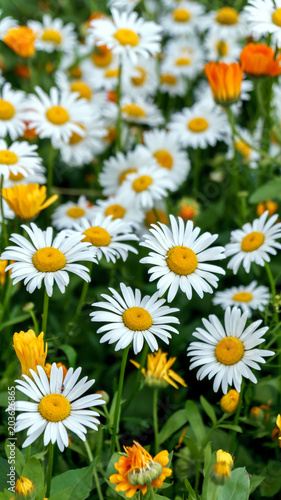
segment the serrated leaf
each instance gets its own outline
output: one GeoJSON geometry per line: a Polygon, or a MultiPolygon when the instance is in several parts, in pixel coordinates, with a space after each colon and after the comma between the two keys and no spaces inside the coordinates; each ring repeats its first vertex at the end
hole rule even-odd
{"type": "Polygon", "coordinates": [[[59,492],[67,488],[67,487],[71,487],[71,500],[85,500],[89,495],[93,487],[92,474],[93,472],[94,462],[87,467],[67,471],[60,475],[53,478],[51,484],[51,495],[54,495],[59,492]]]}
{"type": "Polygon", "coordinates": [[[171,415],[165,423],[159,434],[159,444],[161,444],[167,440],[171,435],[177,431],[187,423],[188,419],[187,411],[185,409],[181,409],[171,415]]]}
{"type": "Polygon", "coordinates": [[[248,500],[250,493],[250,479],[247,473],[245,468],[239,468],[232,471],[229,479],[225,485],[219,487],[218,492],[217,500],[248,500]]]}
{"type": "Polygon", "coordinates": [[[217,420],[215,412],[211,404],[205,399],[203,395],[201,395],[200,398],[200,402],[204,410],[207,415],[211,420],[214,426],[216,424],[217,420]]]}
{"type": "Polygon", "coordinates": [[[193,401],[189,400],[185,403],[185,407],[187,412],[187,417],[198,444],[202,445],[205,440],[206,436],[206,433],[202,418],[200,413],[196,405],[193,401]]]}

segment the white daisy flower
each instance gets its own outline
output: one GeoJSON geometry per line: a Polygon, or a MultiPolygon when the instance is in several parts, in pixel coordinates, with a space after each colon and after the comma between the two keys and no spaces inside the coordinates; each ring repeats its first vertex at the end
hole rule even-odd
{"type": "Polygon", "coordinates": [[[55,209],[52,215],[52,223],[54,227],[58,230],[65,229],[73,229],[77,223],[81,222],[82,218],[90,218],[93,214],[93,207],[91,203],[83,195],[78,198],[77,203],[69,201],[61,205],[55,209]]]}
{"type": "Polygon", "coordinates": [[[40,50],[51,53],[57,50],[68,53],[73,53],[77,40],[77,36],[74,30],[75,27],[73,23],[63,24],[63,22],[60,18],[52,19],[50,15],[46,14],[43,16],[42,23],[32,20],[28,22],[28,25],[36,35],[36,39],[35,44],[36,50],[40,50]]]}
{"type": "Polygon", "coordinates": [[[140,97],[131,99],[129,97],[125,97],[121,99],[121,115],[123,120],[131,123],[145,125],[152,127],[158,126],[164,123],[164,119],[159,108],[155,104],[144,99],[140,97]]]}
{"type": "MultiPolygon", "coordinates": [[[[81,61],[80,65],[84,80],[94,89],[97,90],[103,89],[108,90],[115,88],[118,82],[120,62],[120,57],[118,56],[110,49],[105,45],[100,46],[94,45],[94,50],[91,55],[91,56],[81,61]]],[[[90,51],[92,49],[94,41],[90,45],[90,51]]],[[[89,44],[89,41],[85,42],[89,44]]]]}
{"type": "Polygon", "coordinates": [[[255,281],[246,286],[242,285],[238,287],[232,287],[223,291],[216,292],[213,299],[213,305],[220,305],[224,310],[229,306],[237,306],[241,308],[243,312],[247,312],[250,317],[252,314],[252,310],[264,311],[269,301],[270,295],[267,287],[263,286],[257,286],[257,282],[255,281]]]}
{"type": "Polygon", "coordinates": [[[55,75],[55,81],[57,85],[61,92],[78,92],[80,98],[85,99],[95,108],[100,108],[105,105],[106,101],[106,92],[102,91],[97,91],[93,85],[87,81],[81,78],[73,79],[69,80],[67,75],[64,71],[58,70],[55,75]]]}
{"type": "MultiPolygon", "coordinates": [[[[255,150],[246,144],[240,137],[236,137],[235,143],[235,147],[236,151],[241,154],[243,163],[247,164],[251,168],[257,168],[259,161],[261,157],[260,153],[255,150]]],[[[256,129],[252,134],[248,129],[244,129],[238,126],[237,125],[236,129],[246,142],[258,148],[260,143],[261,135],[262,132],[261,127],[256,127],[256,129]]],[[[225,158],[232,159],[234,154],[234,150],[233,141],[229,140],[229,148],[225,158]]]]}
{"type": "Polygon", "coordinates": [[[6,137],[7,133],[13,141],[22,135],[25,129],[25,124],[26,112],[27,108],[25,95],[23,91],[17,90],[12,90],[10,82],[5,82],[0,92],[1,93],[0,102],[0,137],[6,137]]]}
{"type": "Polygon", "coordinates": [[[138,207],[136,207],[136,204],[130,200],[127,200],[124,196],[117,193],[116,196],[111,196],[105,200],[96,200],[96,204],[92,209],[94,214],[101,214],[103,217],[112,216],[112,220],[121,219],[126,222],[131,224],[132,226],[137,227],[143,221],[144,217],[144,212],[138,207]]]}
{"type": "Polygon", "coordinates": [[[13,143],[9,146],[3,139],[0,139],[0,175],[3,175],[5,181],[9,180],[13,181],[20,180],[20,181],[32,174],[37,174],[45,171],[42,165],[42,160],[38,155],[37,151],[37,146],[28,144],[26,141],[13,143]]]}
{"type": "Polygon", "coordinates": [[[204,149],[210,146],[214,146],[218,141],[222,141],[226,142],[230,132],[229,125],[226,115],[221,109],[212,102],[204,99],[204,100],[195,104],[189,108],[185,108],[180,112],[175,113],[171,118],[171,122],[168,124],[168,128],[177,135],[179,140],[184,147],[188,146],[194,148],[200,148],[204,149]]]}
{"type": "Polygon", "coordinates": [[[179,320],[175,317],[169,315],[180,310],[166,306],[164,299],[159,299],[159,295],[157,292],[152,296],[145,296],[141,299],[141,292],[137,289],[133,290],[122,283],[120,285],[122,296],[113,289],[109,288],[112,295],[100,294],[107,301],[94,303],[91,305],[101,310],[91,313],[91,321],[96,322],[104,322],[106,324],[98,329],[97,333],[106,333],[101,337],[100,342],[107,342],[111,344],[116,342],[115,351],[126,348],[133,341],[134,354],[138,354],[142,349],[145,340],[152,352],[158,349],[158,343],[155,336],[162,340],[167,344],[172,336],[170,332],[178,334],[179,332],[169,324],[179,324],[179,320]]]}
{"type": "Polygon", "coordinates": [[[137,173],[142,166],[146,165],[150,168],[156,165],[155,159],[151,158],[151,154],[146,150],[137,146],[134,151],[130,151],[125,154],[118,152],[115,156],[111,156],[108,160],[104,161],[103,169],[99,177],[99,181],[102,187],[104,196],[114,195],[126,179],[128,174],[137,173]]]}
{"type": "Polygon", "coordinates": [[[229,306],[225,311],[224,327],[215,315],[210,315],[208,320],[202,319],[205,329],[199,328],[192,334],[202,342],[192,342],[188,348],[188,356],[191,356],[191,362],[190,369],[201,366],[197,373],[197,379],[201,380],[208,375],[209,380],[215,376],[213,390],[217,392],[221,384],[223,393],[226,394],[228,390],[228,385],[234,385],[235,389],[240,392],[242,376],[254,383],[258,382],[251,369],[261,370],[258,363],[265,363],[264,357],[274,355],[273,351],[256,349],[257,346],[266,340],[263,337],[269,327],[257,328],[261,325],[262,320],[255,321],[245,329],[246,323],[248,316],[247,312],[242,313],[240,309],[235,306],[232,310],[229,306]]]}
{"type": "Polygon", "coordinates": [[[202,50],[199,43],[193,36],[192,40],[180,39],[170,40],[164,49],[164,58],[162,62],[162,67],[163,71],[167,71],[171,70],[176,76],[184,76],[190,79],[194,79],[203,69],[204,65],[204,58],[202,50]]]}
{"type": "Polygon", "coordinates": [[[179,36],[193,35],[195,32],[195,30],[200,28],[201,17],[204,12],[204,7],[198,3],[191,1],[182,1],[177,4],[173,10],[167,14],[164,15],[161,20],[161,24],[165,32],[170,35],[178,37],[179,36]]]}
{"type": "Polygon", "coordinates": [[[227,36],[223,37],[220,33],[216,34],[211,31],[205,38],[204,48],[205,46],[206,59],[212,61],[219,61],[227,63],[231,63],[237,61],[239,61],[239,57],[241,52],[241,47],[237,41],[227,37],[227,36]]]}
{"type": "Polygon", "coordinates": [[[144,98],[148,96],[154,96],[157,90],[158,84],[158,77],[156,69],[156,62],[154,58],[147,59],[142,57],[138,59],[137,65],[133,64],[128,61],[122,73],[122,94],[130,98],[144,98]]]}
{"type": "Polygon", "coordinates": [[[86,440],[87,427],[98,431],[99,419],[99,413],[89,408],[104,404],[100,394],[94,394],[83,396],[94,383],[95,379],[87,381],[88,377],[84,377],[77,383],[82,370],[79,366],[75,371],[70,367],[63,380],[63,369],[57,367],[56,363],[53,363],[49,381],[44,370],[41,366],[37,366],[38,375],[34,370],[30,369],[31,377],[22,374],[23,379],[16,380],[18,390],[29,397],[33,401],[16,401],[15,410],[21,412],[16,419],[15,431],[19,432],[27,428],[27,437],[22,446],[24,448],[30,445],[43,433],[44,446],[57,443],[59,449],[62,453],[69,445],[69,438],[67,429],[77,435],[82,441],[86,440]]]}
{"type": "Polygon", "coordinates": [[[187,89],[187,78],[180,75],[176,75],[171,69],[167,70],[161,66],[159,77],[160,83],[159,88],[163,93],[167,92],[169,95],[174,96],[178,95],[183,97],[186,93],[187,89]]]}
{"type": "Polygon", "coordinates": [[[220,260],[225,258],[224,253],[224,248],[219,246],[208,248],[218,237],[207,232],[199,236],[200,231],[199,227],[194,228],[194,224],[190,220],[185,224],[182,218],[170,215],[171,229],[164,224],[152,225],[150,232],[151,234],[144,237],[144,241],[139,244],[152,250],[148,257],[142,258],[140,262],[146,264],[152,264],[153,267],[149,268],[150,281],[158,280],[156,285],[161,296],[168,290],[168,303],[173,300],[179,288],[184,292],[189,300],[192,298],[192,288],[202,299],[205,293],[213,293],[212,287],[217,288],[218,284],[218,277],[213,273],[225,274],[225,271],[220,267],[208,263],[208,261],[220,260]]]}
{"type": "Polygon", "coordinates": [[[208,29],[210,33],[223,39],[228,40],[236,40],[240,38],[245,38],[250,35],[246,20],[245,12],[239,12],[234,8],[229,6],[225,6],[215,11],[208,12],[208,14],[202,17],[201,22],[201,29],[204,30],[208,29]]]}
{"type": "Polygon", "coordinates": [[[121,10],[125,9],[130,11],[131,10],[132,10],[139,4],[141,0],[109,0],[109,4],[110,8],[117,8],[121,10]]]}
{"type": "Polygon", "coordinates": [[[172,191],[177,190],[181,183],[185,181],[190,169],[190,163],[186,152],[181,149],[177,137],[173,133],[162,130],[158,130],[154,129],[154,130],[147,132],[143,134],[144,145],[155,159],[159,167],[162,168],[168,172],[171,184],[169,188],[172,191]]]}
{"type": "Polygon", "coordinates": [[[101,214],[97,214],[88,220],[84,218],[80,222],[80,224],[75,225],[75,231],[79,233],[83,242],[90,244],[94,254],[98,261],[104,256],[108,262],[110,261],[115,262],[120,256],[125,263],[128,256],[128,252],[130,251],[136,254],[139,253],[137,249],[125,242],[128,241],[138,241],[138,237],[132,233],[132,229],[131,225],[119,219],[113,220],[111,215],[107,217],[103,217],[101,214]]]}
{"type": "Polygon", "coordinates": [[[249,24],[249,27],[253,35],[259,38],[272,33],[272,43],[281,46],[281,0],[248,0],[248,4],[244,9],[246,20],[249,24]]]}
{"type": "Polygon", "coordinates": [[[137,173],[128,174],[126,179],[123,183],[119,190],[120,196],[123,196],[133,203],[134,202],[137,207],[144,209],[153,207],[156,200],[161,200],[162,198],[167,196],[167,192],[171,185],[168,172],[164,169],[156,166],[142,166],[137,173]]]}
{"type": "Polygon", "coordinates": [[[227,266],[230,270],[231,268],[236,275],[241,263],[248,274],[253,261],[258,265],[263,266],[265,262],[270,262],[269,254],[276,255],[277,253],[276,249],[281,249],[281,244],[276,241],[277,239],[281,238],[281,223],[276,223],[279,216],[278,213],[268,218],[268,211],[266,211],[257,219],[256,219],[251,223],[247,223],[242,226],[242,229],[235,230],[231,232],[231,241],[225,246],[225,253],[226,257],[233,256],[227,266]]]}
{"type": "Polygon", "coordinates": [[[110,48],[112,48],[113,52],[121,56],[122,58],[127,57],[135,64],[139,56],[148,57],[151,55],[156,55],[160,50],[161,33],[162,28],[152,21],[146,21],[142,18],[138,16],[136,12],[120,11],[113,8],[111,12],[112,14],[112,20],[108,19],[96,19],[91,21],[91,28],[97,45],[101,45],[105,44],[110,48]]]}
{"type": "Polygon", "coordinates": [[[83,99],[79,99],[79,95],[76,93],[61,92],[55,87],[50,88],[50,97],[39,87],[36,85],[35,89],[39,97],[30,94],[29,101],[29,109],[25,116],[30,124],[30,128],[34,128],[40,138],[50,138],[54,141],[62,140],[67,142],[74,132],[81,136],[84,136],[84,129],[78,123],[83,125],[91,120],[91,116],[92,110],[88,103],[83,99]]]}
{"type": "Polygon", "coordinates": [[[2,18],[3,11],[4,10],[0,9],[0,39],[2,40],[6,34],[9,29],[17,26],[18,25],[18,21],[9,16],[3,17],[2,18]]]}
{"type": "Polygon", "coordinates": [[[65,293],[65,288],[69,283],[69,279],[68,272],[72,272],[88,282],[90,281],[89,268],[77,263],[78,260],[96,262],[93,256],[93,252],[89,248],[90,244],[82,241],[83,237],[76,233],[68,237],[63,230],[53,239],[53,229],[49,226],[44,232],[31,222],[31,228],[25,225],[20,226],[30,235],[31,243],[27,238],[15,233],[12,234],[10,240],[18,246],[8,246],[1,256],[2,259],[13,260],[14,262],[7,267],[6,270],[12,269],[11,278],[13,281],[13,285],[23,280],[28,292],[33,293],[36,288],[40,289],[43,280],[48,296],[52,296],[54,282],[58,285],[61,293],[65,293]]]}
{"type": "MultiPolygon", "coordinates": [[[[3,187],[8,188],[8,187],[12,187],[15,185],[22,184],[24,181],[24,184],[28,185],[29,184],[38,184],[43,185],[47,183],[47,180],[45,175],[41,172],[36,172],[36,174],[29,174],[25,177],[24,178],[22,174],[13,175],[10,171],[9,179],[5,181],[4,179],[4,182],[3,187]]],[[[43,172],[45,172],[45,167],[42,166],[43,172]]]]}

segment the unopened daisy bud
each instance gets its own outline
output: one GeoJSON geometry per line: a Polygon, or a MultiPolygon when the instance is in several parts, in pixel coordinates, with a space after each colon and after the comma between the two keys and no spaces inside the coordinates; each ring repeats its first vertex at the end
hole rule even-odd
{"type": "Polygon", "coordinates": [[[18,495],[22,495],[26,498],[34,491],[35,487],[33,482],[27,478],[22,476],[16,481],[15,489],[15,493],[18,495]]]}
{"type": "Polygon", "coordinates": [[[199,213],[199,204],[195,199],[189,198],[184,198],[179,202],[178,215],[178,216],[182,218],[184,220],[193,220],[199,213]]]}
{"type": "Polygon", "coordinates": [[[34,308],[34,304],[35,303],[30,302],[26,303],[24,307],[21,309],[25,312],[29,312],[33,310],[34,308]]]}
{"type": "Polygon", "coordinates": [[[265,211],[268,211],[268,215],[270,216],[274,215],[277,211],[279,206],[278,203],[275,202],[271,200],[267,200],[266,202],[260,202],[257,207],[257,215],[261,216],[265,211]]]}
{"type": "Polygon", "coordinates": [[[220,62],[217,63],[211,62],[205,65],[205,72],[214,97],[215,102],[224,106],[233,104],[239,100],[241,91],[241,85],[243,77],[243,71],[241,65],[238,63],[234,63],[228,64],[220,62]]]}
{"type": "Polygon", "coordinates": [[[222,410],[228,413],[230,413],[234,412],[237,409],[240,393],[233,389],[231,389],[221,398],[220,403],[222,410]]]}
{"type": "Polygon", "coordinates": [[[20,27],[10,28],[2,40],[18,55],[22,57],[29,57],[33,56],[35,52],[35,48],[34,44],[36,36],[32,29],[28,27],[24,26],[18,26],[20,27]]]}
{"type": "Polygon", "coordinates": [[[97,394],[100,394],[102,398],[105,402],[107,404],[109,403],[110,399],[110,398],[107,392],[106,392],[102,390],[101,391],[97,391],[97,394]]]}
{"type": "Polygon", "coordinates": [[[226,482],[229,478],[231,470],[233,466],[233,461],[232,457],[229,453],[225,452],[222,450],[218,450],[216,454],[216,463],[211,470],[210,475],[213,482],[218,485],[222,485],[226,483],[226,482]]]}
{"type": "Polygon", "coordinates": [[[22,374],[30,376],[29,370],[32,369],[37,373],[37,365],[44,367],[47,354],[47,342],[44,349],[44,334],[45,333],[41,332],[38,338],[33,330],[29,330],[26,332],[22,331],[14,333],[13,340],[13,346],[16,352],[16,354],[21,364],[22,374]]]}

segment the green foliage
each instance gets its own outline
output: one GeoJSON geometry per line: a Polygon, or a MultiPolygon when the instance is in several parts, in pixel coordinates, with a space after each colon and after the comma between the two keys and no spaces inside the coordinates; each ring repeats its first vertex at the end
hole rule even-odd
{"type": "Polygon", "coordinates": [[[94,462],[87,467],[84,467],[80,469],[69,470],[57,476],[52,479],[51,488],[51,497],[63,491],[66,496],[68,493],[67,489],[71,488],[71,500],[85,500],[89,495],[93,487],[93,483],[92,479],[94,464],[94,462]]]}

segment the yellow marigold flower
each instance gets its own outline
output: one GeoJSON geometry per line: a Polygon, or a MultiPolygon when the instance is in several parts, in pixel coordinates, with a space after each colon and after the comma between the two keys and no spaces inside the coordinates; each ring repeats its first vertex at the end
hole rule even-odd
{"type": "Polygon", "coordinates": [[[118,491],[126,492],[126,498],[132,498],[139,489],[145,496],[149,485],[155,488],[161,488],[165,479],[172,474],[172,470],[166,467],[169,462],[168,450],[164,450],[159,453],[153,458],[139,443],[134,441],[134,445],[131,447],[124,447],[127,456],[120,456],[119,461],[114,464],[115,468],[118,472],[118,474],[114,474],[109,477],[110,482],[117,485],[115,490],[118,491]]]}
{"type": "Polygon", "coordinates": [[[16,354],[21,364],[22,374],[30,376],[29,368],[33,369],[37,373],[37,365],[44,367],[47,354],[47,342],[44,351],[44,332],[41,332],[38,338],[33,330],[29,330],[26,332],[22,331],[14,333],[13,340],[14,343],[13,346],[16,352],[16,354]]]}
{"type": "Polygon", "coordinates": [[[220,449],[216,453],[216,463],[213,467],[211,471],[211,477],[212,481],[216,484],[223,485],[229,478],[231,470],[233,466],[233,459],[231,455],[227,452],[224,451],[220,449]]]}
{"type": "Polygon", "coordinates": [[[35,48],[34,44],[36,36],[32,29],[28,27],[24,26],[18,26],[20,27],[10,28],[2,40],[18,55],[22,57],[31,57],[35,52],[35,48]]]}
{"type": "Polygon", "coordinates": [[[243,77],[243,71],[241,65],[238,63],[234,63],[228,64],[220,62],[217,63],[211,62],[205,65],[205,72],[215,100],[218,104],[225,105],[231,105],[239,100],[241,91],[241,85],[243,77]]]}
{"type": "Polygon", "coordinates": [[[271,200],[267,200],[266,202],[260,202],[257,207],[257,213],[260,217],[266,210],[268,211],[268,215],[270,216],[274,215],[277,211],[279,207],[278,203],[275,202],[271,200]]]}
{"type": "MultiPolygon", "coordinates": [[[[187,386],[183,378],[170,369],[176,360],[176,357],[167,359],[167,353],[162,353],[161,348],[158,351],[148,355],[147,358],[147,371],[144,367],[142,370],[142,374],[144,375],[146,383],[151,386],[158,387],[160,386],[165,387],[169,384],[177,389],[179,388],[175,381],[187,388],[187,386]]],[[[138,368],[141,365],[133,360],[129,360],[138,368]]]]}
{"type": "Polygon", "coordinates": [[[221,398],[220,403],[222,410],[228,413],[230,413],[234,412],[237,409],[240,393],[233,389],[231,389],[221,398]]]}
{"type": "MultiPolygon", "coordinates": [[[[47,363],[43,367],[45,372],[48,378],[49,380],[50,378],[50,376],[52,365],[53,364],[47,363]]],[[[58,363],[56,363],[56,364],[58,368],[62,367],[63,371],[63,381],[65,377],[68,370],[64,364],[60,362],[58,363]]]]}
{"type": "Polygon", "coordinates": [[[2,195],[5,200],[16,216],[22,219],[33,219],[41,211],[49,206],[58,199],[58,195],[54,195],[47,200],[46,199],[46,186],[39,186],[39,184],[29,184],[27,185],[22,184],[7,188],[2,188],[2,195]]]}
{"type": "Polygon", "coordinates": [[[16,482],[15,489],[15,493],[19,494],[17,495],[22,495],[25,497],[26,497],[31,493],[34,491],[34,485],[32,481],[25,477],[21,476],[16,482]]]}
{"type": "MultiPolygon", "coordinates": [[[[0,286],[3,286],[5,284],[6,278],[6,274],[5,270],[8,265],[9,261],[7,260],[0,260],[0,286]]],[[[11,271],[11,269],[9,273],[10,275],[11,271]]]]}

